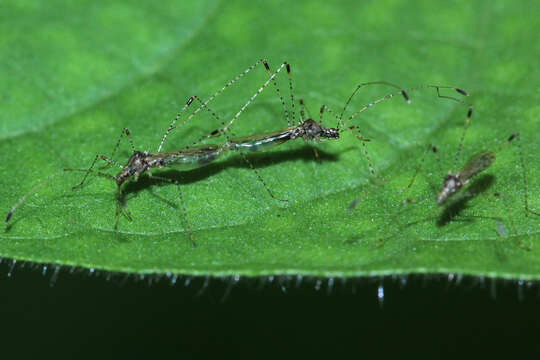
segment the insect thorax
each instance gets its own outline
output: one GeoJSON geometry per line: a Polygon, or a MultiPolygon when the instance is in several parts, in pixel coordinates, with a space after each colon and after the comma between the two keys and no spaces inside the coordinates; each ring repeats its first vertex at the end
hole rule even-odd
{"type": "Polygon", "coordinates": [[[464,184],[455,174],[450,174],[445,177],[441,189],[437,197],[437,201],[438,205],[442,205],[447,199],[457,192],[460,188],[464,186],[464,184]]]}
{"type": "Polygon", "coordinates": [[[306,121],[299,125],[295,132],[294,131],[290,139],[294,139],[298,137],[302,137],[305,141],[311,140],[320,141],[321,138],[332,139],[339,139],[339,130],[332,128],[327,128],[319,124],[312,119],[307,119],[306,121]]]}
{"type": "Polygon", "coordinates": [[[149,166],[147,159],[149,155],[145,152],[135,151],[128,161],[126,165],[122,169],[115,177],[117,185],[119,187],[129,178],[133,176],[137,179],[139,175],[148,170],[149,166]]]}

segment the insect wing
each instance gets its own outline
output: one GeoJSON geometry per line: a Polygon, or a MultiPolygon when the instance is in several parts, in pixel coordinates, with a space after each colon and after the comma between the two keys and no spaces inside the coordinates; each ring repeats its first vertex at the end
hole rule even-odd
{"type": "Polygon", "coordinates": [[[486,169],[494,162],[495,158],[495,154],[490,151],[486,151],[471,157],[463,168],[458,174],[461,181],[464,182],[468,179],[474,176],[480,172],[486,169]]]}

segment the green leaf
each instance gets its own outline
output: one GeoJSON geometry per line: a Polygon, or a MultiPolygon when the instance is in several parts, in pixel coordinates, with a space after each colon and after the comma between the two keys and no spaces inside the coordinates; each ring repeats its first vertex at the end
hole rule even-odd
{"type": "MultiPolygon", "coordinates": [[[[110,155],[124,126],[130,129],[137,149],[156,151],[166,127],[192,94],[205,99],[258,59],[266,57],[274,70],[284,61],[291,62],[295,98],[302,97],[315,119],[323,102],[338,113],[358,83],[383,79],[407,87],[426,83],[458,86],[467,90],[475,110],[457,166],[484,149],[497,150],[512,133],[520,132],[531,208],[539,212],[540,164],[538,75],[537,4],[529,2],[432,2],[420,5],[408,2],[336,3],[304,1],[274,3],[232,2],[193,2],[174,6],[125,2],[37,3],[15,1],[4,3],[0,48],[0,97],[3,110],[0,115],[0,199],[4,213],[36,184],[63,168],[88,168],[96,154],[110,155]]],[[[439,209],[433,199],[442,181],[435,157],[428,155],[412,189],[398,194],[409,182],[429,142],[437,146],[444,172],[453,166],[468,106],[437,97],[433,89],[410,92],[411,104],[398,97],[372,107],[352,121],[370,141],[366,147],[382,182],[370,176],[362,145],[346,130],[339,140],[310,145],[297,140],[268,152],[247,156],[273,193],[290,201],[284,204],[270,197],[255,172],[236,154],[200,169],[184,172],[166,169],[157,172],[180,181],[188,216],[198,247],[191,246],[177,187],[144,178],[126,185],[125,204],[135,221],[120,217],[118,232],[114,231],[115,183],[93,175],[81,190],[70,189],[82,180],[82,173],[62,173],[29,196],[0,235],[0,257],[126,272],[253,276],[275,274],[346,276],[416,273],[455,273],[527,279],[540,279],[539,216],[526,215],[523,207],[524,189],[517,141],[498,152],[496,162],[470,185],[480,193],[439,209]],[[533,251],[525,251],[517,245],[519,240],[533,251]],[[405,199],[412,199],[410,205],[399,207],[405,199]],[[316,161],[313,146],[320,153],[316,161]]],[[[237,137],[277,130],[287,127],[277,95],[270,84],[236,121],[231,129],[237,137]]],[[[208,105],[223,120],[228,122],[269,76],[260,65],[208,105]]],[[[205,110],[169,135],[164,150],[175,151],[222,125],[205,110]]],[[[347,114],[395,89],[373,86],[359,90],[347,114]]],[[[132,151],[124,138],[115,159],[124,164],[132,151]]],[[[286,71],[277,76],[282,95],[289,101],[286,71]]],[[[336,126],[330,116],[324,124],[336,126]]],[[[459,97],[449,89],[444,95],[459,97]]]]}

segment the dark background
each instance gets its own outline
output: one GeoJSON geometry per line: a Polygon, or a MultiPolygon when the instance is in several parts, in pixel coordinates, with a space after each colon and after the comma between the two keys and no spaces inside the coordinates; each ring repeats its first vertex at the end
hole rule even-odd
{"type": "Polygon", "coordinates": [[[225,357],[277,358],[297,356],[324,357],[334,356],[368,358],[386,356],[401,358],[406,355],[449,358],[482,356],[519,358],[523,355],[539,354],[538,329],[539,287],[535,284],[470,277],[454,278],[427,275],[339,280],[287,277],[249,279],[178,278],[173,285],[170,278],[128,276],[48,267],[44,275],[41,266],[4,261],[0,266],[1,313],[3,353],[18,358],[32,358],[50,355],[56,358],[92,358],[101,357],[140,358],[192,358],[200,356],[225,357]],[[377,293],[382,286],[385,295],[382,303],[378,300],[377,293]]]}
{"type": "MultiPolygon", "coordinates": [[[[93,1],[74,3],[71,9],[63,1],[21,4],[13,1],[11,15],[2,17],[6,79],[25,90],[18,95],[2,93],[2,118],[19,130],[24,117],[30,127],[89,105],[85,99],[108,99],[108,92],[129,85],[109,102],[90,107],[91,120],[115,118],[116,124],[106,123],[113,142],[122,127],[128,125],[143,145],[148,118],[167,122],[178,101],[196,93],[205,95],[259,57],[268,57],[274,66],[285,60],[292,62],[297,91],[314,105],[331,98],[342,101],[358,81],[382,79],[412,85],[428,81],[462,84],[477,97],[474,125],[489,130],[489,140],[501,139],[492,125],[516,121],[516,129],[531,128],[537,85],[537,46],[531,34],[537,33],[536,2],[485,1],[435,2],[382,1],[341,3],[321,2],[255,2],[226,0],[206,12],[201,26],[186,26],[189,40],[170,56],[170,63],[159,65],[155,53],[141,39],[147,38],[166,49],[182,43],[169,36],[196,17],[168,10],[167,3],[116,2],[117,11],[93,1]],[[133,92],[138,95],[158,89],[156,99],[143,102],[130,94],[132,77],[143,79],[133,92]],[[47,84],[45,93],[34,84],[47,84]],[[45,37],[47,28],[57,37],[45,37]],[[104,81],[110,72],[116,81],[104,81]],[[62,34],[70,41],[65,49],[62,34]],[[95,68],[84,66],[91,59],[95,68]]],[[[2,359],[168,358],[362,358],[475,358],[536,359],[540,353],[539,330],[540,286],[513,281],[418,275],[408,277],[336,280],[302,279],[297,286],[297,278],[224,279],[179,278],[173,286],[168,278],[126,276],[56,268],[38,266],[4,260],[0,265],[0,348],[2,359]],[[385,295],[382,305],[376,296],[382,285],[385,295]]],[[[7,194],[20,194],[22,180],[32,179],[26,166],[8,142],[3,142],[3,186],[7,194]]],[[[70,158],[58,139],[48,153],[70,158]]],[[[97,128],[82,135],[94,142],[106,135],[97,128]]],[[[482,144],[481,139],[472,140],[477,131],[468,133],[467,145],[482,144]]],[[[531,165],[532,172],[538,152],[529,150],[531,165]]],[[[482,253],[473,253],[481,266],[482,253]]],[[[413,140],[419,137],[413,132],[406,134],[413,140]]],[[[41,162],[35,168],[44,172],[41,162]]],[[[68,116],[70,122],[81,118],[68,116]]],[[[146,131],[149,143],[152,131],[146,131]]]]}

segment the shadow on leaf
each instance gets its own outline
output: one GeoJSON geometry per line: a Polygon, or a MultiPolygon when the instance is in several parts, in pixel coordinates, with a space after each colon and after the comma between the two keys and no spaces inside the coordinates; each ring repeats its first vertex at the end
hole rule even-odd
{"type": "MultiPolygon", "coordinates": [[[[184,185],[198,182],[215,175],[227,168],[250,168],[250,166],[238,156],[234,156],[224,161],[213,163],[197,169],[186,171],[181,171],[172,169],[166,170],[156,173],[158,176],[179,182],[180,185],[184,185]]],[[[306,145],[299,149],[276,151],[270,153],[248,154],[248,160],[258,169],[274,165],[282,162],[286,162],[300,159],[304,161],[315,161],[314,154],[314,147],[306,145]]],[[[162,186],[171,184],[163,181],[155,180],[148,176],[143,176],[136,182],[130,182],[124,187],[120,201],[124,202],[125,195],[135,193],[148,188],[153,185],[162,186]]],[[[339,156],[317,149],[319,156],[319,161],[337,161],[339,156]]]]}
{"type": "Polygon", "coordinates": [[[450,222],[454,220],[463,210],[467,208],[467,203],[472,199],[481,194],[485,192],[492,187],[495,182],[495,176],[489,174],[479,178],[475,181],[466,189],[466,193],[463,193],[461,197],[457,199],[447,206],[444,209],[436,224],[438,227],[442,227],[446,225],[450,222]]]}

